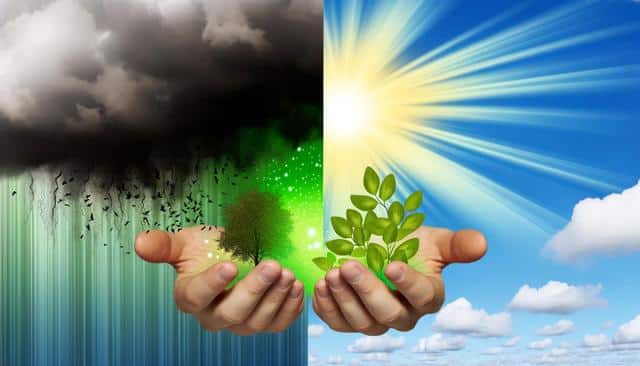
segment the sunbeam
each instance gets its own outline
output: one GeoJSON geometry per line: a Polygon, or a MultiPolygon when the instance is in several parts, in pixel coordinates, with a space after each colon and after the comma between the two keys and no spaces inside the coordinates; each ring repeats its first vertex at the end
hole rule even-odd
{"type": "Polygon", "coordinates": [[[530,126],[551,131],[558,128],[589,129],[588,119],[597,117],[597,112],[508,103],[500,104],[504,99],[567,93],[586,93],[597,89],[629,87],[640,80],[640,65],[585,65],[584,60],[568,60],[552,65],[543,63],[542,56],[620,35],[638,28],[638,24],[622,24],[584,30],[577,21],[591,5],[587,2],[562,6],[505,29],[494,30],[495,26],[519,12],[514,8],[421,54],[412,54],[411,47],[419,38],[434,31],[445,9],[435,1],[391,2],[372,2],[353,1],[349,6],[337,6],[331,2],[325,4],[325,156],[325,200],[327,213],[339,214],[344,207],[349,193],[362,191],[360,177],[365,166],[370,164],[380,171],[394,172],[399,178],[400,196],[418,187],[427,193],[426,211],[445,205],[449,212],[478,225],[495,225],[495,217],[513,233],[525,233],[543,241],[565,221],[561,216],[465,165],[462,161],[468,156],[478,159],[492,159],[552,177],[605,192],[619,189],[619,176],[559,156],[549,156],[508,142],[462,133],[454,127],[462,123],[489,123],[530,126]]]}

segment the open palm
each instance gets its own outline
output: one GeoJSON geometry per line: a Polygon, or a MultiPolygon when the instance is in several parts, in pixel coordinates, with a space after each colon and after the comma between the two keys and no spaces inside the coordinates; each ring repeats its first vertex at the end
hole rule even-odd
{"type": "Polygon", "coordinates": [[[455,232],[446,229],[422,227],[414,235],[421,243],[416,257],[425,264],[425,273],[418,272],[402,262],[393,262],[386,267],[385,274],[397,289],[392,291],[370,271],[357,261],[349,261],[337,269],[329,271],[325,277],[316,284],[313,300],[314,310],[333,330],[344,332],[359,332],[370,335],[381,335],[391,328],[403,331],[413,329],[420,318],[426,314],[437,312],[443,304],[445,295],[442,274],[445,267],[452,263],[468,263],[478,260],[486,253],[487,247],[484,237],[478,231],[466,230],[455,232]]]}
{"type": "Polygon", "coordinates": [[[260,332],[279,332],[285,330],[296,319],[303,309],[303,287],[291,271],[284,269],[275,261],[263,261],[243,279],[230,289],[226,289],[239,272],[228,253],[218,247],[223,230],[215,227],[199,226],[182,230],[177,233],[158,231],[147,231],[138,235],[135,244],[136,253],[146,261],[154,263],[167,263],[173,266],[177,273],[174,292],[174,299],[179,309],[196,317],[204,328],[210,331],[217,331],[227,329],[239,335],[248,335],[260,332]]]}

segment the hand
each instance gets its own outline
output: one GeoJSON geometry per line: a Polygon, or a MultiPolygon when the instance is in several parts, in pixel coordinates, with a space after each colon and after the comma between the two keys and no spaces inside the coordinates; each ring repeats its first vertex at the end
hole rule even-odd
{"type": "Polygon", "coordinates": [[[199,226],[175,233],[159,231],[150,231],[138,234],[135,244],[136,253],[146,261],[156,263],[167,263],[173,266],[177,273],[174,292],[175,303],[181,311],[191,314],[198,319],[203,328],[212,332],[227,329],[239,335],[249,335],[259,332],[280,332],[288,328],[303,310],[303,286],[290,270],[282,269],[276,261],[263,261],[251,272],[231,289],[225,289],[237,275],[238,271],[235,264],[225,259],[231,259],[227,253],[218,248],[222,230],[199,226]]]}
{"type": "Polygon", "coordinates": [[[359,332],[369,335],[381,335],[391,328],[402,331],[412,330],[420,318],[426,314],[437,312],[444,302],[444,284],[442,278],[442,271],[448,264],[473,262],[483,257],[487,249],[486,241],[480,232],[468,230],[454,232],[444,229],[422,227],[414,236],[420,238],[420,247],[416,257],[423,261],[428,272],[424,274],[413,269],[403,262],[391,262],[385,270],[385,274],[398,290],[392,291],[369,270],[359,262],[351,260],[344,264],[340,268],[329,271],[325,277],[316,284],[313,299],[314,310],[333,330],[341,332],[359,332]]]}

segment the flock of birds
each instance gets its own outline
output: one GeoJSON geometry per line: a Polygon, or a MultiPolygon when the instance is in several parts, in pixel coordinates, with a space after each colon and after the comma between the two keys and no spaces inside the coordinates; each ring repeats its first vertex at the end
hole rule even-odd
{"type": "MultiPolygon", "coordinates": [[[[51,217],[55,220],[56,211],[62,207],[72,207],[75,199],[79,203],[86,218],[78,239],[83,240],[98,225],[110,224],[109,232],[118,231],[136,222],[148,231],[155,229],[177,232],[188,226],[202,225],[202,230],[210,230],[214,227],[206,225],[205,208],[217,203],[211,193],[205,191],[201,180],[211,178],[213,183],[219,188],[212,190],[224,197],[221,201],[228,202],[229,193],[221,189],[238,186],[240,180],[249,181],[249,175],[232,171],[228,161],[217,167],[211,162],[211,175],[200,173],[199,162],[189,178],[181,179],[174,174],[162,174],[158,168],[154,169],[153,184],[142,184],[138,179],[125,179],[118,182],[105,182],[99,185],[101,193],[97,196],[93,194],[74,194],[73,185],[76,192],[88,183],[91,177],[89,173],[82,183],[77,178],[77,171],[67,175],[62,170],[53,178],[51,217]],[[134,220],[133,215],[139,215],[138,220],[134,220]],[[96,220],[99,211],[101,220],[96,220]]],[[[123,249],[128,256],[132,251],[121,244],[119,249],[123,249]]],[[[11,191],[11,197],[18,198],[18,189],[11,191]]],[[[29,188],[33,196],[33,177],[29,188]]],[[[218,202],[217,208],[225,207],[223,203],[218,202]]],[[[104,247],[111,246],[107,242],[104,247]]]]}

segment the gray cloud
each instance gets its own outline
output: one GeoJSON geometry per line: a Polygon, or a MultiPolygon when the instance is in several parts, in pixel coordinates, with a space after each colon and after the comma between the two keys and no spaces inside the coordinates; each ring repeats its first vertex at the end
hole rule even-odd
{"type": "MultiPolygon", "coordinates": [[[[322,50],[322,2],[297,0],[103,0],[30,0],[18,2],[0,0],[0,168],[40,165],[102,155],[97,149],[108,150],[118,146],[122,154],[149,153],[157,145],[185,144],[184,139],[194,135],[216,135],[232,133],[236,127],[258,125],[272,113],[277,113],[283,100],[293,103],[317,101],[321,98],[322,50]]],[[[284,126],[285,133],[300,127],[284,126]]]]}

